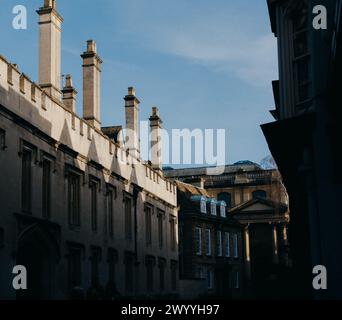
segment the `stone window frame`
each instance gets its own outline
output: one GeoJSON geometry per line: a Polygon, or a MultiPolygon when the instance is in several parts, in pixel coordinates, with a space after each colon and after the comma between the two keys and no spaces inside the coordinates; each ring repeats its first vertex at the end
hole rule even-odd
{"type": "Polygon", "coordinates": [[[206,228],[205,231],[205,241],[206,251],[206,255],[207,257],[211,257],[212,255],[212,230],[210,228],[206,228]]]}
{"type": "Polygon", "coordinates": [[[150,255],[146,255],[145,259],[146,273],[146,288],[149,293],[155,292],[154,291],[154,282],[155,284],[154,277],[154,271],[156,264],[156,259],[154,256],[150,255]]]}
{"type": "Polygon", "coordinates": [[[67,211],[68,213],[68,222],[69,228],[73,230],[80,229],[82,225],[81,213],[82,209],[82,188],[85,184],[85,173],[79,169],[75,167],[68,164],[65,164],[65,177],[67,180],[67,202],[66,200],[68,207],[67,211]],[[78,215],[77,220],[78,218],[78,223],[72,223],[70,208],[70,181],[71,177],[73,177],[77,178],[78,182],[78,215]]]}
{"type": "Polygon", "coordinates": [[[90,193],[90,208],[91,228],[92,232],[96,233],[98,232],[99,224],[99,195],[101,192],[101,180],[97,177],[93,175],[89,174],[88,177],[88,185],[90,193]]]}
{"type": "Polygon", "coordinates": [[[153,217],[155,210],[154,206],[151,203],[147,202],[146,202],[144,206],[145,220],[145,237],[146,245],[148,246],[152,246],[153,240],[153,217]],[[150,210],[150,217],[146,216],[148,215],[148,210],[150,210]],[[149,223],[149,227],[148,229],[148,225],[149,223]]]}
{"type": "Polygon", "coordinates": [[[176,251],[177,247],[177,222],[178,220],[176,216],[170,215],[170,220],[169,218],[170,226],[170,239],[171,251],[174,252],[176,251]]]}
{"type": "Polygon", "coordinates": [[[216,246],[217,256],[219,257],[223,257],[223,245],[222,232],[221,230],[217,230],[216,233],[216,246]]]}
{"type": "Polygon", "coordinates": [[[52,205],[52,198],[53,200],[52,193],[52,187],[53,185],[52,180],[53,174],[57,173],[57,168],[56,157],[42,150],[40,150],[40,159],[39,164],[42,169],[42,217],[45,219],[51,219],[52,205]],[[44,212],[44,193],[46,189],[44,185],[44,163],[49,161],[50,165],[50,192],[49,207],[48,212],[44,212]]]}
{"type": "Polygon", "coordinates": [[[6,144],[6,131],[4,129],[0,128],[0,152],[3,151],[4,151],[8,148],[6,144]]]}
{"type": "Polygon", "coordinates": [[[110,246],[107,250],[107,255],[108,273],[108,281],[113,281],[115,284],[116,282],[116,266],[117,266],[119,262],[119,258],[118,251],[115,249],[111,247],[110,246]]]}
{"type": "Polygon", "coordinates": [[[160,249],[164,249],[163,248],[165,245],[165,223],[164,223],[166,215],[165,211],[159,208],[157,208],[157,214],[158,228],[157,226],[158,232],[158,245],[160,249]]]}
{"type": "Polygon", "coordinates": [[[113,239],[114,237],[114,226],[115,206],[115,201],[118,197],[117,192],[117,187],[107,182],[106,187],[106,195],[105,193],[106,199],[106,209],[107,223],[107,227],[110,238],[113,239]],[[109,212],[109,205],[108,201],[111,194],[111,212],[109,212]]]}
{"type": "Polygon", "coordinates": [[[123,205],[124,211],[123,209],[124,217],[124,224],[125,240],[128,241],[133,241],[133,224],[134,226],[133,219],[133,208],[134,210],[133,196],[132,194],[125,191],[123,191],[123,205]],[[130,207],[130,213],[129,220],[127,216],[128,212],[126,212],[127,208],[126,207],[126,203],[129,199],[130,207]]]}
{"type": "Polygon", "coordinates": [[[18,156],[22,159],[21,178],[21,208],[22,212],[28,214],[32,215],[32,205],[33,177],[34,172],[33,171],[33,167],[39,164],[38,157],[38,148],[31,143],[23,139],[20,139],[19,144],[19,149],[18,156]],[[30,170],[28,179],[30,180],[25,187],[24,185],[25,184],[24,180],[24,169],[23,167],[25,159],[24,157],[28,152],[30,155],[30,170]],[[30,190],[23,190],[27,188],[30,190]],[[25,193],[25,198],[24,196],[25,193]]]}
{"type": "Polygon", "coordinates": [[[200,226],[196,226],[194,229],[194,251],[195,255],[200,256],[202,255],[202,247],[203,249],[202,242],[202,228],[200,226]]]}
{"type": "Polygon", "coordinates": [[[231,235],[229,231],[227,231],[223,234],[225,234],[224,239],[225,237],[225,257],[227,258],[231,258],[231,235]]]}
{"type": "Polygon", "coordinates": [[[78,285],[82,285],[82,264],[85,259],[85,246],[82,244],[74,242],[67,241],[66,245],[67,247],[67,252],[65,256],[67,258],[68,262],[68,286],[70,291],[72,289],[70,268],[71,260],[71,251],[78,251],[78,252],[80,255],[80,262],[79,260],[80,267],[80,271],[76,273],[78,273],[79,281],[80,279],[79,284],[75,284],[78,285]]]}

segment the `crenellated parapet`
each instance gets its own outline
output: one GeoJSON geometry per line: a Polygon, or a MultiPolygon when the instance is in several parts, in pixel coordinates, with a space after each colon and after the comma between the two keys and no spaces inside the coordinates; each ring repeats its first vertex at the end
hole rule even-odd
{"type": "Polygon", "coordinates": [[[99,129],[93,126],[87,121],[78,116],[72,109],[59,100],[52,96],[19,70],[18,66],[10,62],[4,57],[0,55],[0,106],[15,114],[56,141],[56,149],[61,145],[65,145],[79,155],[77,159],[80,163],[80,168],[85,167],[84,162],[98,163],[107,174],[115,173],[124,179],[140,186],[149,194],[165,200],[169,204],[176,206],[176,185],[163,177],[160,171],[154,169],[152,165],[140,159],[135,158],[121,145],[108,137],[99,129]]]}

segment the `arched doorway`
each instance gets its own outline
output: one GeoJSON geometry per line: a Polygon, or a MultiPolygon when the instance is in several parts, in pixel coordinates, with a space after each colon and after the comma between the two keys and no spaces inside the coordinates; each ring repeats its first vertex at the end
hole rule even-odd
{"type": "Polygon", "coordinates": [[[36,225],[30,227],[23,232],[19,239],[17,257],[17,265],[25,266],[27,270],[27,290],[21,290],[17,292],[17,299],[22,300],[42,300],[53,299],[55,286],[55,270],[56,264],[59,258],[59,248],[57,242],[49,232],[49,231],[42,227],[36,225]]]}

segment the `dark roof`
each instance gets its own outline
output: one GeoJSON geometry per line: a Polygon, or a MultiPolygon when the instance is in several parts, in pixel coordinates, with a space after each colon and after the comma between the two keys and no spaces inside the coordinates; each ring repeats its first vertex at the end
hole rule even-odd
{"type": "Polygon", "coordinates": [[[239,222],[234,218],[232,216],[228,215],[228,211],[226,211],[226,218],[222,218],[218,216],[212,216],[210,213],[206,214],[201,213],[200,206],[200,202],[197,203],[191,200],[191,197],[198,196],[204,196],[210,199],[210,196],[205,189],[204,189],[191,185],[179,181],[175,181],[178,189],[177,195],[178,199],[178,203],[180,207],[180,214],[197,214],[204,218],[223,219],[224,223],[228,223],[231,225],[241,226],[239,222]]]}
{"type": "MultiPolygon", "coordinates": [[[[216,167],[199,167],[198,168],[194,168],[172,169],[168,169],[164,171],[165,176],[171,178],[184,177],[209,176],[211,175],[218,176],[212,173],[208,174],[208,169],[212,170],[216,167]]],[[[263,171],[262,167],[259,165],[250,161],[243,161],[237,164],[229,165],[225,165],[222,172],[219,174],[235,173],[240,172],[263,171]]],[[[221,171],[222,168],[217,168],[221,171]]]]}
{"type": "Polygon", "coordinates": [[[122,130],[122,126],[113,126],[109,127],[102,127],[101,129],[102,131],[109,139],[114,140],[117,144],[118,140],[118,136],[119,134],[122,130]]]}
{"type": "Polygon", "coordinates": [[[257,166],[259,165],[249,160],[242,160],[240,161],[239,161],[233,164],[235,165],[233,166],[238,165],[253,165],[257,166]]]}
{"type": "Polygon", "coordinates": [[[200,195],[201,196],[209,197],[209,195],[205,189],[200,188],[193,185],[178,181],[176,181],[176,185],[177,185],[179,191],[186,194],[189,198],[192,196],[200,195]]]}

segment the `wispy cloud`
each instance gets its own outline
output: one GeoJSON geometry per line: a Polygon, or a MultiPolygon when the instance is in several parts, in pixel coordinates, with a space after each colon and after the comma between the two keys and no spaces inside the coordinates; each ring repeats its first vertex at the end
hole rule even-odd
{"type": "Polygon", "coordinates": [[[157,35],[150,41],[151,45],[165,53],[173,54],[204,66],[216,72],[223,72],[231,75],[234,74],[240,79],[253,85],[260,86],[269,86],[270,80],[274,79],[277,75],[276,48],[276,44],[272,35],[260,35],[255,37],[245,34],[229,34],[229,32],[214,37],[215,33],[201,32],[200,29],[194,28],[193,30],[189,30],[178,33],[171,30],[160,30],[161,36],[157,35]]]}
{"type": "Polygon", "coordinates": [[[226,10],[221,12],[219,6],[213,6],[208,10],[194,9],[190,11],[186,4],[178,2],[173,6],[169,5],[166,9],[159,6],[153,8],[151,13],[151,5],[147,6],[146,3],[131,0],[127,9],[130,13],[127,23],[119,28],[128,38],[132,35],[132,41],[147,49],[154,50],[184,58],[191,62],[202,65],[215,72],[219,72],[234,76],[250,84],[258,86],[269,86],[270,81],[277,77],[276,41],[269,30],[265,31],[258,27],[259,20],[253,18],[253,7],[249,10],[226,10]],[[132,11],[132,4],[140,8],[132,11]],[[172,10],[178,10],[177,15],[172,10]]]}

